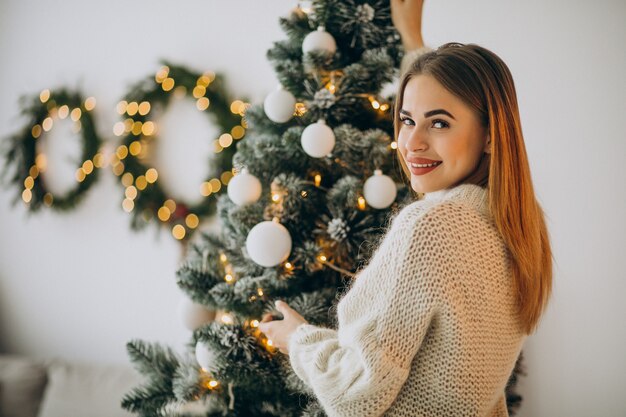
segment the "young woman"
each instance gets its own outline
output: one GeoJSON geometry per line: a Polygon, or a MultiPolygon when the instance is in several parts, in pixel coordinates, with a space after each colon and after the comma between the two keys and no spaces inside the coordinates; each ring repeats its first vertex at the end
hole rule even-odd
{"type": "Polygon", "coordinates": [[[399,159],[413,190],[426,196],[401,209],[368,266],[359,273],[354,284],[338,305],[338,330],[312,326],[282,301],[276,304],[285,319],[272,321],[266,316],[259,327],[283,353],[289,354],[294,371],[313,391],[329,416],[508,416],[504,389],[526,337],[534,331],[551,292],[551,251],[541,208],[535,198],[523,139],[513,79],[507,67],[497,55],[477,45],[447,44],[434,51],[425,51],[420,37],[411,45],[408,33],[415,33],[414,17],[400,21],[398,9],[413,7],[421,21],[421,1],[393,0],[394,20],[407,48],[417,49],[404,64],[405,72],[400,82],[395,111],[395,129],[399,159]]]}

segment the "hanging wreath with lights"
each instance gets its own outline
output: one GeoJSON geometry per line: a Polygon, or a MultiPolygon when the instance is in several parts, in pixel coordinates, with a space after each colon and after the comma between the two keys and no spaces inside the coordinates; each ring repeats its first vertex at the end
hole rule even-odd
{"type": "Polygon", "coordinates": [[[99,151],[101,141],[96,132],[91,112],[96,104],[95,98],[91,97],[84,99],[81,93],[63,89],[52,91],[45,89],[38,96],[22,98],[22,113],[28,120],[26,126],[18,133],[8,139],[5,154],[6,161],[5,174],[13,167],[11,181],[20,191],[14,202],[22,200],[32,213],[44,207],[63,211],[74,208],[97,179],[98,170],[103,164],[103,155],[99,151]],[[69,118],[73,123],[73,132],[80,133],[82,140],[82,152],[76,173],[77,186],[63,195],[54,195],[46,186],[44,179],[47,163],[46,155],[38,151],[37,144],[41,136],[52,129],[57,121],[69,118]]]}
{"type": "Polygon", "coordinates": [[[111,161],[113,171],[120,179],[125,188],[125,197],[122,203],[123,210],[132,214],[132,229],[140,229],[156,221],[171,228],[172,235],[179,240],[187,239],[199,224],[200,219],[215,212],[217,197],[233,176],[232,167],[232,158],[235,152],[235,141],[243,139],[246,127],[243,117],[247,104],[240,100],[231,101],[220,77],[211,72],[197,73],[183,67],[164,62],[163,67],[154,75],[136,84],[117,106],[117,113],[126,118],[114,125],[114,133],[122,138],[111,161]],[[213,150],[216,154],[210,167],[208,177],[201,185],[198,191],[203,197],[200,203],[190,206],[171,198],[159,183],[159,172],[147,162],[147,149],[158,138],[158,117],[164,114],[173,96],[184,96],[195,100],[197,109],[208,116],[223,133],[213,141],[213,150]]]}

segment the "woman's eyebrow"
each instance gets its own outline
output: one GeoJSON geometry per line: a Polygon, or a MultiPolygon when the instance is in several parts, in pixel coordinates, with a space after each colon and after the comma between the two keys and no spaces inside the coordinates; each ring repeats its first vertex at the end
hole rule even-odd
{"type": "MultiPolygon", "coordinates": [[[[444,109],[433,109],[435,110],[431,110],[424,113],[424,118],[426,118],[439,114],[443,114],[448,116],[454,120],[456,120],[454,116],[450,113],[444,109]]],[[[408,115],[406,116],[412,117],[411,113],[406,110],[402,109],[398,112],[401,114],[408,115]]]]}

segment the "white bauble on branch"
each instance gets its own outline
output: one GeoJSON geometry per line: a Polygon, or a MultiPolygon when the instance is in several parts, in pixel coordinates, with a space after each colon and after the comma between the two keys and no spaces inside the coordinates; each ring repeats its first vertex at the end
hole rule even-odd
{"type": "Polygon", "coordinates": [[[315,158],[320,158],[325,156],[332,152],[336,143],[336,139],[332,129],[327,125],[323,119],[319,119],[321,120],[306,127],[302,133],[301,138],[301,143],[302,147],[307,154],[315,158]]]}
{"type": "Polygon", "coordinates": [[[211,322],[215,319],[216,311],[208,309],[204,306],[194,302],[190,299],[184,296],[179,303],[179,313],[186,328],[192,331],[207,323],[211,322]]]}
{"type": "Polygon", "coordinates": [[[198,363],[204,371],[210,371],[214,367],[216,356],[215,352],[204,342],[198,341],[195,347],[195,356],[198,363]]]}
{"type": "Polygon", "coordinates": [[[281,86],[279,88],[268,95],[264,101],[264,110],[269,119],[277,123],[284,123],[290,120],[293,116],[295,110],[296,98],[281,86]]]}
{"type": "Polygon", "coordinates": [[[236,205],[240,206],[256,202],[260,198],[262,191],[262,186],[260,180],[255,176],[251,174],[244,168],[240,173],[234,176],[229,182],[227,188],[227,193],[229,197],[236,205]]]}
{"type": "Polygon", "coordinates": [[[288,230],[282,224],[272,221],[264,221],[254,226],[250,231],[247,237],[246,244],[246,250],[250,258],[256,263],[265,267],[272,267],[277,265],[286,260],[291,252],[292,244],[292,239],[288,230]]]}
{"type": "Polygon", "coordinates": [[[325,51],[334,54],[337,48],[336,42],[334,38],[330,33],[326,32],[324,26],[319,26],[317,30],[309,33],[303,40],[302,49],[303,53],[306,54],[312,51],[325,51]]]}
{"type": "Polygon", "coordinates": [[[383,209],[389,207],[394,202],[397,195],[397,188],[395,182],[388,176],[383,174],[381,170],[375,170],[374,175],[367,179],[364,185],[364,195],[365,199],[370,206],[377,209],[383,209]]]}

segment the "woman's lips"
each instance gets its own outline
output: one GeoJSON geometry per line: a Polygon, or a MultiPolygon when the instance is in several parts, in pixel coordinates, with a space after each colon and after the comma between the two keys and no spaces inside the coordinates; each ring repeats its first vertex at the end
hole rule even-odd
{"type": "Polygon", "coordinates": [[[413,175],[422,175],[427,174],[435,169],[444,162],[442,161],[436,161],[431,159],[421,158],[411,158],[406,161],[409,169],[413,175]]]}

